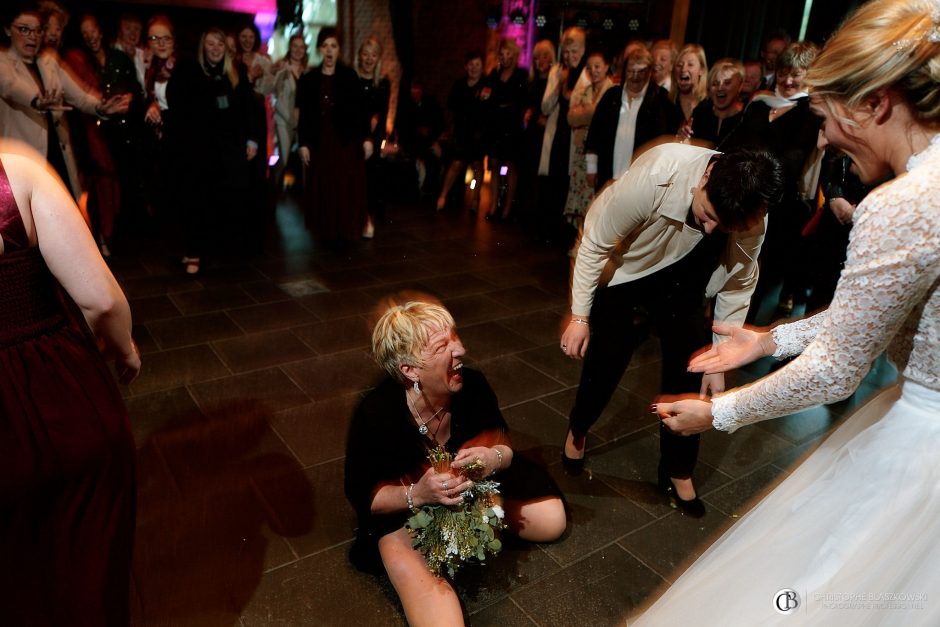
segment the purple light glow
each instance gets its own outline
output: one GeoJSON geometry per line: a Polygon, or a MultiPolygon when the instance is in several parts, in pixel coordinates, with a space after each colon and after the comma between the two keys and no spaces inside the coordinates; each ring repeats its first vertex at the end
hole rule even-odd
{"type": "Polygon", "coordinates": [[[268,42],[274,33],[275,25],[277,17],[277,11],[264,11],[256,13],[254,23],[258,28],[263,42],[268,42]]]}

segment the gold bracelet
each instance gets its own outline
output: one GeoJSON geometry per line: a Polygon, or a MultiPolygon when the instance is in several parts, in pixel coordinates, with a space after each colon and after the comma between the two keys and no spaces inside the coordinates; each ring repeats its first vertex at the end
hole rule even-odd
{"type": "Polygon", "coordinates": [[[501,469],[503,464],[503,454],[499,449],[494,446],[493,449],[497,455],[498,460],[497,464],[494,469],[489,475],[493,475],[501,469]]]}

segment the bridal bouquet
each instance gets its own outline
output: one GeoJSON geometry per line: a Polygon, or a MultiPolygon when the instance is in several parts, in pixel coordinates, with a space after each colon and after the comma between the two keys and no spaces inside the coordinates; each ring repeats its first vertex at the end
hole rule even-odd
{"type": "MultiPolygon", "coordinates": [[[[502,548],[497,532],[505,527],[503,510],[496,501],[499,482],[479,480],[483,464],[469,464],[461,472],[474,481],[472,487],[463,493],[464,503],[454,506],[426,505],[408,519],[405,525],[412,535],[414,545],[425,557],[429,570],[440,575],[444,568],[451,578],[464,563],[473,560],[484,562],[487,554],[496,555],[502,548]]],[[[453,456],[440,446],[429,452],[429,459],[437,472],[447,472],[453,456]]]]}

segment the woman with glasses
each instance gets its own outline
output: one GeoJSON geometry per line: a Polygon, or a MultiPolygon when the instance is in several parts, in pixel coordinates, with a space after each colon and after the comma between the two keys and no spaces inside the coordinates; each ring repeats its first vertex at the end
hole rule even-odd
{"type": "Polygon", "coordinates": [[[85,113],[103,117],[127,111],[130,101],[130,95],[115,95],[103,100],[97,93],[85,91],[63,68],[55,55],[38,55],[43,43],[44,28],[40,11],[34,3],[21,3],[8,13],[4,23],[3,31],[9,41],[9,47],[0,54],[0,126],[5,137],[23,141],[43,155],[68,187],[76,199],[81,196],[82,190],[67,122],[62,114],[67,110],[75,107],[85,113]]]}

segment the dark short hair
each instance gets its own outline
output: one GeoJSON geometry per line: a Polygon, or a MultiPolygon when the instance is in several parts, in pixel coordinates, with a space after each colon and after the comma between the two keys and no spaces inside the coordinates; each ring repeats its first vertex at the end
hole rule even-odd
{"type": "Polygon", "coordinates": [[[471,61],[478,58],[482,61],[486,58],[485,57],[484,52],[480,49],[476,48],[467,51],[464,56],[464,63],[465,65],[471,61]]]}
{"type": "Polygon", "coordinates": [[[764,150],[738,149],[719,155],[715,161],[704,189],[721,225],[731,231],[744,231],[752,227],[757,219],[761,219],[769,208],[779,203],[782,197],[784,188],[784,173],[782,165],[772,153],[764,150]]]}
{"type": "Polygon", "coordinates": [[[331,27],[323,27],[318,33],[316,41],[316,47],[318,48],[324,44],[327,39],[332,38],[336,40],[338,44],[343,45],[337,28],[331,27]]]}

